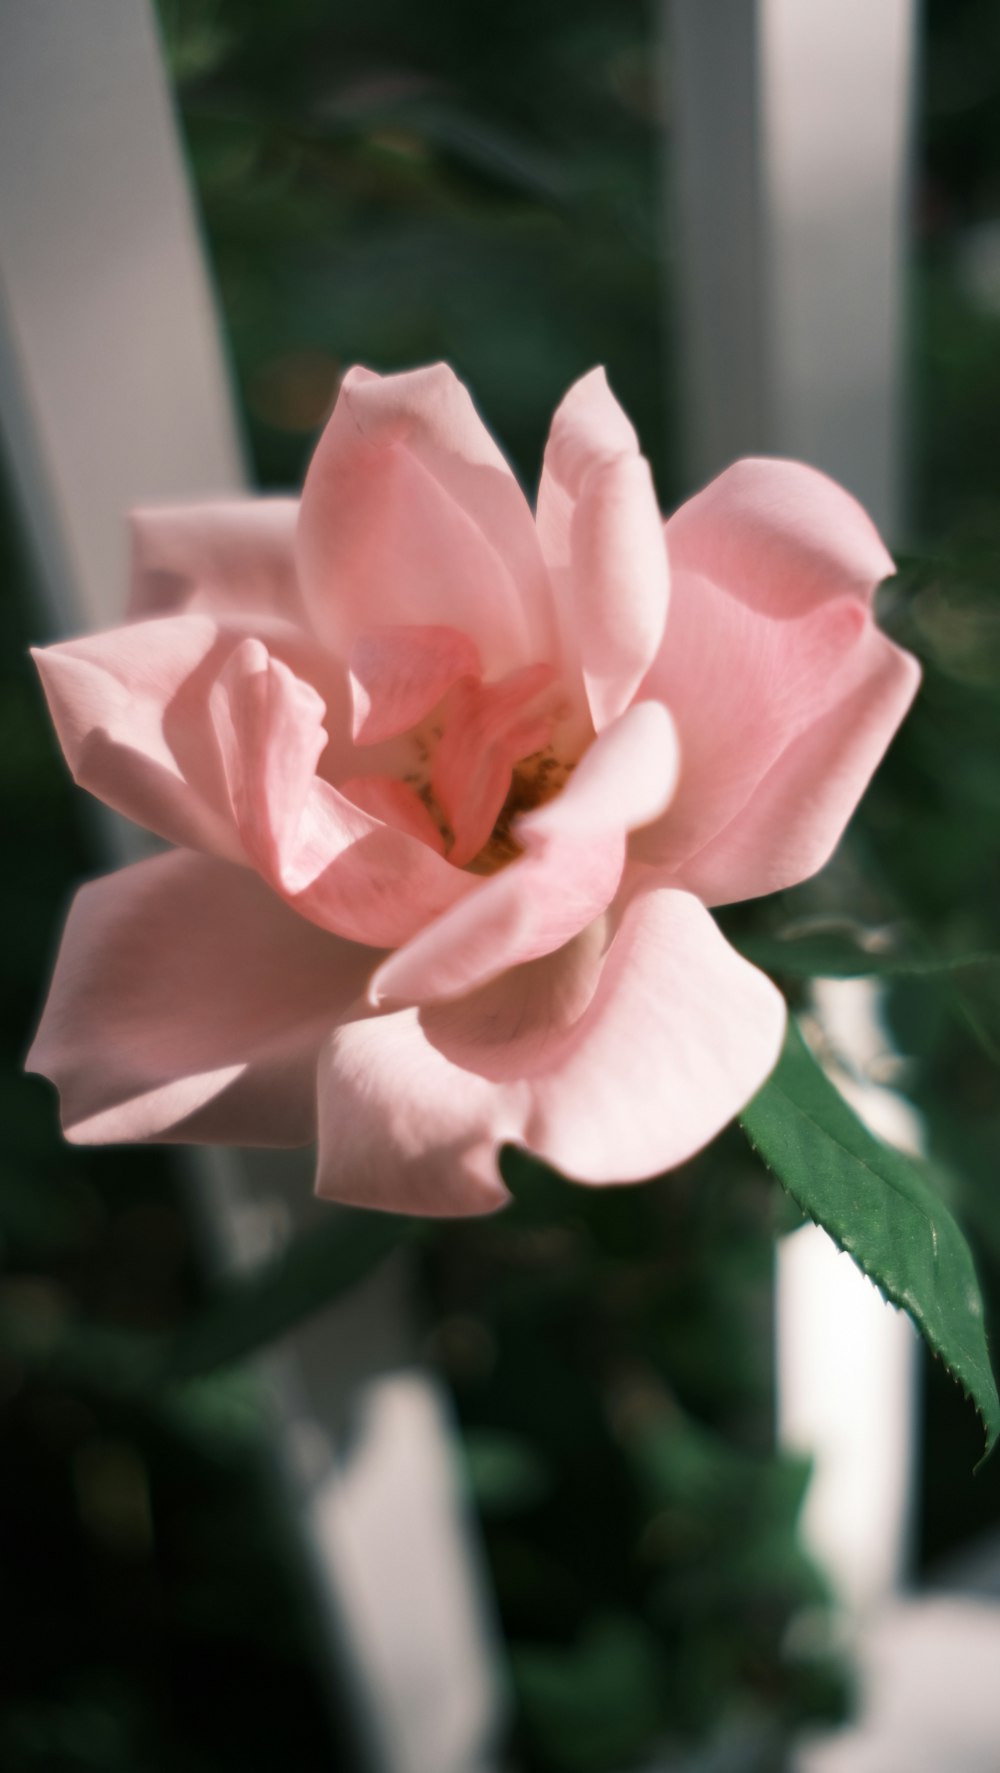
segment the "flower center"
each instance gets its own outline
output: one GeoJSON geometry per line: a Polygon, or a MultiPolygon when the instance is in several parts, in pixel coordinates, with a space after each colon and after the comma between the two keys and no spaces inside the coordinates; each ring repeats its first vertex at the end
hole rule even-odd
{"type": "Polygon", "coordinates": [[[357,804],[427,842],[456,867],[484,875],[492,874],[522,854],[516,833],[517,818],[560,792],[586,739],[571,722],[569,705],[553,665],[539,660],[485,682],[474,647],[451,629],[399,627],[360,635],[351,654],[354,742],[362,746],[389,741],[398,748],[380,759],[387,774],[353,777],[342,787],[357,804]]]}
{"type": "MultiPolygon", "coordinates": [[[[511,770],[509,785],[488,837],[476,853],[462,865],[469,871],[483,876],[493,874],[524,853],[512,830],[516,818],[551,799],[560,792],[575,767],[575,762],[561,759],[550,742],[516,763],[511,770]]],[[[431,771],[434,752],[443,735],[440,723],[422,727],[409,736],[414,753],[414,763],[401,779],[416,796],[439,831],[447,853],[455,847],[455,834],[444,811],[436,798],[431,771]]]]}
{"type": "Polygon", "coordinates": [[[516,817],[550,800],[561,790],[574,767],[557,756],[550,744],[521,761],[512,771],[510,786],[488,840],[479,851],[466,865],[468,871],[482,875],[493,874],[523,853],[511,827],[516,817]]]}

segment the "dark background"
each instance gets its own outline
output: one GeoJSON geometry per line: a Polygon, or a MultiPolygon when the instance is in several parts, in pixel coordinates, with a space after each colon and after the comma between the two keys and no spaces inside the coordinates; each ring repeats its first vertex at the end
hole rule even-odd
{"type": "MultiPolygon", "coordinates": [[[[552,409],[573,377],[602,360],[651,457],[665,508],[683,498],[670,315],[672,243],[664,227],[664,127],[649,9],[635,0],[509,0],[503,7],[369,0],[360,13],[316,0],[161,0],[161,19],[258,482],[295,485],[344,367],[359,360],[384,370],[445,356],[463,377],[530,486],[552,409]]],[[[420,1247],[427,1353],[450,1382],[463,1430],[466,1471],[482,1524],[517,1702],[511,1752],[529,1773],[621,1773],[655,1742],[731,1724],[761,1767],[780,1766],[784,1734],[799,1718],[838,1714],[851,1692],[822,1615],[823,1585],[798,1550],[794,1525],[807,1473],[771,1454],[770,1271],[774,1229],[793,1220],[736,1132],[659,1185],[601,1195],[515,1165],[516,1205],[495,1222],[440,1228],[420,1247]]],[[[5,1068],[0,1084],[0,1326],[17,1326],[0,1347],[0,1603],[4,1616],[0,1764],[14,1773],[351,1767],[315,1666],[313,1603],[273,1493],[253,1380],[243,1369],[131,1403],[52,1356],[76,1321],[114,1336],[170,1329],[205,1295],[195,1235],[171,1162],[156,1151],[72,1151],[60,1143],[50,1089],[19,1074],[70,886],[99,860],[83,797],[67,784],[24,648],[36,631],[9,503],[0,514],[3,637],[0,787],[7,860],[1,874],[5,1068]]],[[[864,922],[901,924],[945,954],[1000,948],[1000,8],[980,0],[931,0],[926,9],[910,287],[911,519],[902,572],[883,619],[924,661],[925,689],[859,816],[835,875],[736,917],[768,930],[829,903],[864,922]]],[[[889,1007],[935,1157],[976,1249],[995,1334],[1000,1317],[1000,1006],[988,973],[951,990],[895,985],[889,1007]]],[[[927,1364],[917,1554],[922,1571],[1000,1521],[1000,1464],[972,1479],[980,1431],[963,1399],[927,1364]]]]}

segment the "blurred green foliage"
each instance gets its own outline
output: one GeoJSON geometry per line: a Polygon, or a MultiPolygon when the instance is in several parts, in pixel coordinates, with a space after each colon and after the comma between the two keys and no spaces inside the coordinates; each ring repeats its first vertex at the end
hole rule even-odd
{"type": "Polygon", "coordinates": [[[654,460],[668,470],[660,170],[656,59],[645,0],[628,0],[614,8],[587,0],[568,11],[558,0],[513,0],[505,6],[473,9],[451,0],[418,9],[383,0],[351,14],[314,0],[291,0],[279,10],[227,0],[163,0],[161,15],[259,477],[267,484],[297,484],[341,370],[357,360],[386,370],[446,357],[474,389],[476,401],[528,480],[535,477],[549,414],[580,371],[604,361],[654,460]]]}
{"type": "Polygon", "coordinates": [[[845,1700],[844,1674],[833,1655],[823,1584],[801,1551],[795,1529],[808,1473],[771,1453],[770,1286],[776,1195],[739,1134],[733,1130],[715,1146],[711,1161],[688,1165],[661,1184],[599,1192],[568,1184],[514,1149],[505,1153],[504,1172],[517,1206],[495,1220],[453,1226],[426,1248],[427,1288],[439,1311],[428,1349],[451,1382],[472,1451],[502,1435],[503,1464],[481,1469],[477,1494],[520,1707],[518,1764],[558,1773],[591,1773],[628,1766],[655,1741],[677,1745],[702,1735],[738,1735],[743,1767],[781,1763],[748,1758],[763,1745],[773,1756],[785,1730],[803,1715],[836,1715],[845,1700]],[[794,1654],[789,1621],[806,1609],[813,1627],[794,1654]]]}
{"type": "MultiPolygon", "coordinates": [[[[645,0],[530,0],[490,8],[371,0],[360,12],[316,0],[160,0],[161,19],[255,471],[266,487],[296,483],[345,365],[359,359],[386,370],[444,355],[466,379],[528,484],[534,479],[550,410],[574,375],[603,360],[651,455],[666,506],[683,495],[673,400],[669,241],[664,242],[658,56],[645,0]]],[[[777,1769],[795,1720],[835,1714],[847,1697],[819,1582],[794,1532],[807,1473],[771,1453],[770,1262],[781,1202],[736,1131],[703,1159],[655,1186],[601,1194],[567,1187],[525,1159],[508,1159],[517,1205],[497,1221],[440,1228],[422,1247],[427,1349],[454,1391],[517,1699],[511,1754],[524,1773],[625,1773],[658,1741],[681,1756],[699,1734],[730,1745],[732,1766],[777,1769]]],[[[309,1588],[274,1502],[255,1386],[237,1369],[139,1398],[69,1380],[50,1357],[79,1319],[107,1338],[168,1338],[205,1302],[188,1214],[171,1165],[155,1153],[70,1151],[59,1143],[48,1091],[17,1076],[68,891],[99,853],[83,807],[64,777],[22,646],[33,634],[27,595],[5,600],[0,795],[9,862],[0,875],[7,1068],[0,1086],[0,1317],[14,1313],[26,1347],[1,1349],[0,1577],[7,1630],[0,1764],[14,1773],[353,1766],[343,1711],[323,1704],[309,1588]]],[[[836,866],[804,889],[728,919],[733,934],[762,941],[817,915],[899,932],[908,953],[1000,951],[1000,298],[989,229],[1000,227],[1000,21],[989,0],[929,0],[913,313],[913,539],[902,577],[884,599],[884,622],[924,660],[925,688],[836,866]]],[[[890,1014],[956,1210],[975,1230],[989,1318],[1000,1323],[1000,1089],[985,1044],[933,980],[897,979],[890,1014]]],[[[930,1372],[921,1549],[928,1558],[1000,1516],[1000,1469],[969,1480],[979,1449],[975,1417],[937,1371],[930,1372]]],[[[1000,1030],[995,969],[962,982],[976,1026],[1000,1030]]],[[[5,512],[0,533],[5,581],[28,590],[5,512]]]]}

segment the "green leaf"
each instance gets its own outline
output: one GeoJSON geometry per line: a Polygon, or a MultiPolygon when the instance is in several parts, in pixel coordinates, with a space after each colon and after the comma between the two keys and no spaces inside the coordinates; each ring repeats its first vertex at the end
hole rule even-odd
{"type": "Polygon", "coordinates": [[[1000,984],[1000,954],[986,951],[950,957],[901,951],[884,940],[881,933],[847,923],[834,925],[811,922],[778,935],[750,935],[733,938],[734,944],[746,958],[767,971],[797,977],[850,978],[873,977],[889,980],[924,981],[941,985],[970,1032],[992,1060],[1000,1065],[1000,1043],[986,1024],[969,991],[970,975],[984,975],[1000,984]]]}
{"type": "Polygon", "coordinates": [[[903,953],[879,940],[879,934],[850,925],[818,927],[814,924],[779,935],[750,935],[734,938],[734,945],[751,961],[764,969],[804,977],[854,978],[866,977],[920,979],[950,978],[970,970],[989,970],[1000,976],[1000,953],[980,952],[954,957],[937,957],[903,953]]]}
{"type": "Polygon", "coordinates": [[[880,1142],[866,1130],[824,1074],[792,1022],[783,1054],[774,1074],[740,1119],[751,1144],[805,1213],[820,1225],[895,1305],[904,1308],[979,1411],[986,1433],[986,1455],[991,1451],[1000,1432],[1000,1403],[988,1353],[979,1288],[966,1239],[920,1164],[880,1142]]]}

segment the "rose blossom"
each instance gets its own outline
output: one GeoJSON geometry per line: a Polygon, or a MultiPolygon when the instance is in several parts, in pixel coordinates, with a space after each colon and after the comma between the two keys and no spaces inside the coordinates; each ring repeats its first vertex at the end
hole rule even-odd
{"type": "Polygon", "coordinates": [[[517,1141],[581,1182],[646,1178],[688,1159],[748,1102],[777,1060],[786,1012],[776,987],[729,946],[706,908],[792,886],[825,862],[916,690],[918,667],[873,625],[870,595],[893,565],[869,519],[847,493],[807,466],[751,459],[728,470],[663,524],[637,438],[598,370],[576,383],[555,413],[534,514],[459,381],[443,365],[385,378],[353,369],[318,445],[301,497],[144,512],[136,516],[129,624],[37,655],[54,722],[77,782],[177,847],[83,887],[74,902],[30,1065],[58,1083],[67,1138],[319,1145],[318,1192],[329,1198],[422,1214],[479,1214],[507,1199],[495,1165],[500,1143],[517,1141]]]}

